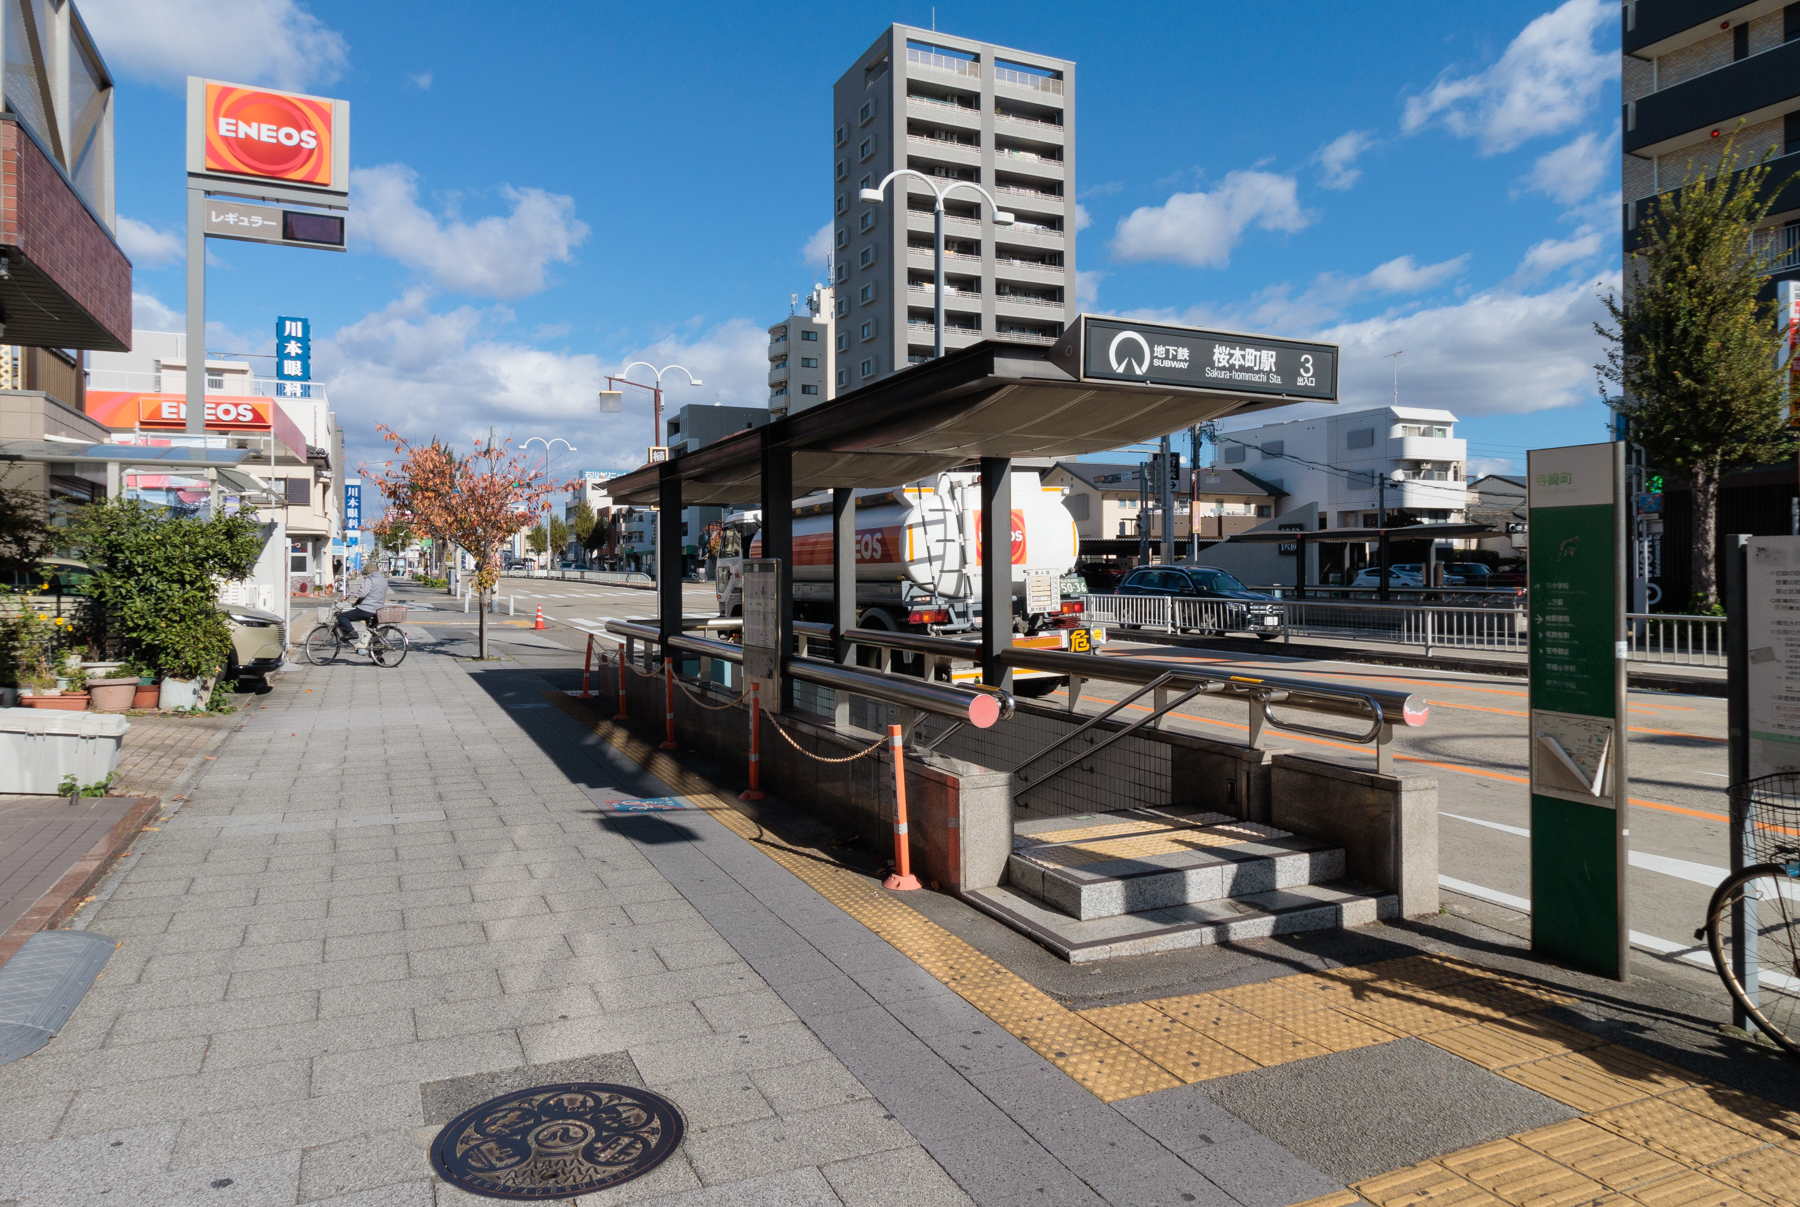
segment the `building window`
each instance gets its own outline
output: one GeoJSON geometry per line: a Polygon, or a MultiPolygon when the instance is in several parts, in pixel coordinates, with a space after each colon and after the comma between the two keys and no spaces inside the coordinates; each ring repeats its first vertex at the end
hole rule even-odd
{"type": "Polygon", "coordinates": [[[849,236],[847,229],[839,228],[836,233],[836,246],[841,249],[847,247],[849,236]]]}
{"type": "Polygon", "coordinates": [[[802,368],[818,368],[818,361],[816,357],[801,357],[800,364],[802,368]]]}
{"type": "Polygon", "coordinates": [[[1272,505],[1266,504],[1260,504],[1255,506],[1255,515],[1258,517],[1272,517],[1272,505]]]}
{"type": "Polygon", "coordinates": [[[875,283],[871,282],[862,287],[860,291],[860,301],[864,304],[868,304],[875,300],[875,283]]]}
{"type": "Polygon", "coordinates": [[[865,378],[873,376],[875,372],[875,358],[871,357],[863,360],[860,367],[861,376],[865,378]]]}
{"type": "Polygon", "coordinates": [[[847,196],[839,194],[836,198],[835,212],[840,215],[847,213],[847,196]]]}
{"type": "Polygon", "coordinates": [[[813,330],[805,330],[800,333],[800,338],[802,342],[818,342],[818,332],[813,330]]]}
{"type": "Polygon", "coordinates": [[[861,250],[859,258],[860,266],[864,268],[872,266],[875,261],[875,248],[866,246],[861,250]]]}
{"type": "Polygon", "coordinates": [[[872,210],[866,210],[860,215],[859,222],[859,230],[863,232],[867,232],[875,226],[875,216],[872,210]]]}
{"type": "Polygon", "coordinates": [[[1353,449],[1373,447],[1375,435],[1373,427],[1348,431],[1347,436],[1347,447],[1353,449]]]}
{"type": "Polygon", "coordinates": [[[1247,449],[1243,446],[1235,444],[1224,449],[1224,462],[1229,463],[1240,463],[1246,460],[1247,449]]]}
{"type": "Polygon", "coordinates": [[[848,135],[846,126],[841,125],[837,127],[835,137],[835,145],[842,146],[846,144],[848,135]]]}
{"type": "Polygon", "coordinates": [[[840,260],[836,265],[835,279],[841,282],[847,278],[848,264],[840,260]]]}
{"type": "Polygon", "coordinates": [[[817,385],[807,384],[803,384],[800,388],[800,392],[804,395],[817,395],[819,391],[817,385]]]}
{"type": "Polygon", "coordinates": [[[874,118],[874,101],[872,100],[865,101],[859,110],[859,123],[865,125],[874,118]]]}
{"type": "Polygon", "coordinates": [[[837,346],[839,351],[847,351],[849,343],[849,336],[848,332],[840,332],[837,341],[837,346]]]}
{"type": "Polygon", "coordinates": [[[838,161],[836,168],[836,180],[841,181],[847,179],[847,163],[844,161],[838,161]]]}
{"type": "Polygon", "coordinates": [[[841,317],[847,316],[850,312],[850,301],[848,296],[838,299],[837,306],[837,314],[841,317]]]}
{"type": "Polygon", "coordinates": [[[839,369],[837,372],[837,384],[841,386],[848,384],[848,379],[849,375],[847,369],[839,369]]]}
{"type": "Polygon", "coordinates": [[[866,175],[859,182],[859,189],[867,189],[871,187],[872,183],[872,176],[866,175]]]}
{"type": "Polygon", "coordinates": [[[862,141],[858,149],[858,155],[860,160],[865,161],[873,156],[875,148],[875,139],[871,137],[862,141]]]}
{"type": "Polygon", "coordinates": [[[875,324],[874,320],[866,320],[859,326],[859,335],[862,340],[868,340],[874,337],[875,333],[875,324]]]}

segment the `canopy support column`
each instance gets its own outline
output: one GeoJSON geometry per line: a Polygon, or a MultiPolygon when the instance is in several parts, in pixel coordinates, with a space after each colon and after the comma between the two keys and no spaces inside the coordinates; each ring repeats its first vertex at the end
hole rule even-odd
{"type": "Polygon", "coordinates": [[[663,462],[658,480],[657,577],[658,618],[664,656],[672,657],[670,639],[681,635],[684,610],[682,588],[684,561],[682,531],[682,484],[673,462],[663,462]]]}
{"type": "MultiPolygon", "coordinates": [[[[833,605],[834,657],[837,662],[848,665],[854,661],[854,648],[847,635],[857,622],[856,528],[853,489],[838,486],[832,492],[833,605]]],[[[836,695],[835,720],[840,729],[849,726],[849,695],[839,691],[836,695]]]]}
{"type": "MultiPolygon", "coordinates": [[[[761,445],[761,557],[778,559],[778,630],[776,646],[783,661],[794,654],[793,556],[793,473],[791,449],[774,441],[769,428],[764,427],[761,445]]],[[[783,674],[780,709],[784,712],[792,709],[792,679],[783,674]]]]}
{"type": "Polygon", "coordinates": [[[1012,647],[1012,513],[1010,491],[1010,458],[980,458],[980,485],[981,507],[977,545],[980,551],[983,618],[981,643],[982,683],[1011,690],[1011,670],[1000,661],[1000,654],[1012,647]]]}

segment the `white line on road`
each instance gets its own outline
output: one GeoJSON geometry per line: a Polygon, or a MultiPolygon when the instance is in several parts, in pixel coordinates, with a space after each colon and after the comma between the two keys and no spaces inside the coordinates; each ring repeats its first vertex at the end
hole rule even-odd
{"type": "MultiPolygon", "coordinates": [[[[1713,966],[1709,950],[1692,944],[1681,944],[1632,930],[1628,935],[1632,944],[1663,955],[1669,955],[1711,969],[1713,966]]],[[[1440,875],[1438,879],[1441,887],[1507,907],[1521,913],[1529,914],[1532,908],[1528,899],[1464,881],[1440,875]]]]}
{"type": "MultiPolygon", "coordinates": [[[[1629,865],[1715,888],[1730,874],[1727,869],[1699,863],[1636,851],[1629,851],[1629,865]]],[[[1522,837],[1531,836],[1528,829],[1461,815],[1443,812],[1441,816],[1463,821],[1522,837]]]]}

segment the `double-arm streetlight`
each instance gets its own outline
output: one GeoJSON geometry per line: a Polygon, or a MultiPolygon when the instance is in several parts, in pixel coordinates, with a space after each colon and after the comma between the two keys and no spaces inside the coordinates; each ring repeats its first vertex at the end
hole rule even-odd
{"type": "MultiPolygon", "coordinates": [[[[552,445],[556,443],[563,443],[570,453],[578,451],[572,444],[561,438],[546,439],[539,437],[533,437],[523,442],[521,449],[527,448],[533,443],[545,443],[544,470],[548,475],[552,445]]],[[[545,552],[546,562],[553,560],[552,546],[551,511],[547,506],[544,516],[543,525],[546,545],[545,552]]]]}
{"type": "Polygon", "coordinates": [[[924,182],[934,195],[934,358],[943,357],[945,325],[944,304],[945,291],[944,244],[945,196],[959,188],[970,189],[981,195],[990,206],[995,226],[1011,226],[1015,220],[1013,214],[1002,210],[992,195],[980,185],[965,181],[951,181],[941,189],[935,178],[913,169],[899,169],[888,174],[877,187],[861,189],[859,197],[866,204],[882,204],[887,185],[899,176],[913,176],[924,182]]]}
{"type": "Polygon", "coordinates": [[[652,447],[661,446],[665,440],[662,428],[662,378],[665,373],[678,369],[688,377],[691,386],[699,387],[704,383],[683,366],[673,364],[659,369],[648,362],[638,361],[627,365],[617,377],[609,376],[605,379],[610,383],[615,382],[653,389],[654,410],[652,447]],[[656,384],[653,388],[627,379],[624,375],[639,366],[651,368],[656,377],[656,384]]]}

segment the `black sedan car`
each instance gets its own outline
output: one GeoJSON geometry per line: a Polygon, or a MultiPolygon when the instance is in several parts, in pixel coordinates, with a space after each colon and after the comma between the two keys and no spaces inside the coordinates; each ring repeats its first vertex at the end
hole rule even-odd
{"type": "Polygon", "coordinates": [[[1167,596],[1176,600],[1221,601],[1223,606],[1184,608],[1177,604],[1172,621],[1177,629],[1218,632],[1250,632],[1267,641],[1282,634],[1283,608],[1277,597],[1249,589],[1226,570],[1203,566],[1172,565],[1140,567],[1130,572],[1117,589],[1117,595],[1167,596]]]}

